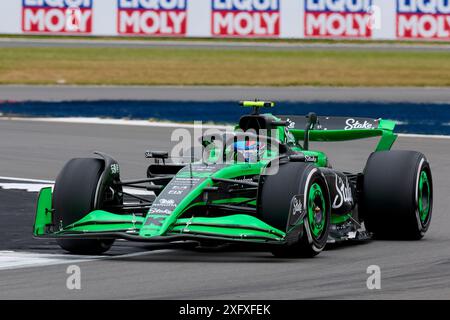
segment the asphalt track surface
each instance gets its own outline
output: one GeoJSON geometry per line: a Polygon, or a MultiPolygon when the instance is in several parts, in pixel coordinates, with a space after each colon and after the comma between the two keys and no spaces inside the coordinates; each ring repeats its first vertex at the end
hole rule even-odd
{"type": "Polygon", "coordinates": [[[108,39],[44,39],[22,38],[0,38],[0,48],[17,47],[33,48],[42,47],[85,48],[105,47],[112,48],[118,47],[123,48],[172,48],[191,49],[250,50],[283,51],[303,51],[312,50],[335,51],[397,51],[420,52],[445,52],[450,50],[450,45],[446,44],[416,44],[382,43],[344,43],[340,42],[332,43],[323,43],[287,42],[282,40],[275,42],[253,41],[255,42],[241,41],[224,41],[188,40],[130,40],[118,39],[114,40],[108,39]]]}
{"type": "MultiPolygon", "coordinates": [[[[30,235],[36,194],[20,190],[0,190],[0,261],[3,255],[32,254],[53,256],[60,260],[56,263],[26,268],[12,268],[0,271],[0,299],[212,299],[300,299],[304,298],[359,299],[450,299],[450,209],[448,203],[450,172],[450,140],[439,138],[400,137],[395,149],[410,149],[422,151],[428,156],[434,173],[435,195],[434,215],[430,230],[422,241],[410,242],[380,241],[329,248],[314,259],[300,260],[277,259],[265,252],[236,252],[224,249],[201,251],[188,248],[169,249],[164,245],[148,245],[117,242],[109,256],[86,261],[86,257],[72,257],[56,247],[53,242],[32,239],[30,235]],[[81,290],[66,289],[67,267],[71,263],[81,267],[81,290]],[[366,286],[368,265],[378,265],[381,269],[381,290],[368,290],[366,286]]],[[[112,154],[121,162],[123,178],[138,178],[144,175],[147,163],[144,157],[144,149],[164,150],[173,143],[170,139],[171,128],[136,127],[132,126],[80,124],[0,120],[0,176],[53,180],[65,162],[72,157],[88,155],[96,149],[112,154]]],[[[335,168],[360,171],[375,140],[354,143],[322,144],[316,146],[328,152],[335,168]]],[[[0,178],[0,186],[6,182],[0,178]]]]}
{"type": "Polygon", "coordinates": [[[321,102],[378,102],[433,103],[448,103],[450,99],[450,88],[443,88],[425,87],[421,88],[411,87],[378,87],[374,88],[366,87],[353,88],[349,87],[244,87],[236,86],[232,87],[218,86],[112,86],[67,86],[1,85],[0,90],[0,101],[48,101],[52,102],[59,101],[90,101],[107,100],[116,101],[120,100],[135,101],[191,101],[195,102],[224,101],[239,101],[245,99],[256,99],[278,101],[321,102]]]}

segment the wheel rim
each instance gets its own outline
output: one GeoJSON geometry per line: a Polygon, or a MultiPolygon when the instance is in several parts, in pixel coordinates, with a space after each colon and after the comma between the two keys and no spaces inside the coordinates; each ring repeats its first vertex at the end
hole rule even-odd
{"type": "Polygon", "coordinates": [[[308,219],[311,231],[311,232],[316,239],[323,233],[326,219],[325,215],[326,209],[326,204],[324,196],[321,188],[319,184],[315,183],[311,187],[309,191],[308,202],[308,219]]]}
{"type": "Polygon", "coordinates": [[[420,175],[419,186],[418,199],[418,203],[419,215],[422,222],[426,221],[429,215],[430,209],[431,189],[427,172],[426,171],[422,171],[420,175]]]}

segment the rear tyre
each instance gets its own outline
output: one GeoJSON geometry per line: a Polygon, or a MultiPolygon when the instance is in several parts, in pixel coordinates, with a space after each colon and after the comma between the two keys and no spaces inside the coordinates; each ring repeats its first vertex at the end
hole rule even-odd
{"type": "MultiPolygon", "coordinates": [[[[63,228],[81,219],[85,216],[99,207],[96,197],[97,189],[101,175],[104,169],[104,161],[93,158],[80,158],[70,160],[64,167],[57,177],[53,194],[53,203],[54,213],[53,222],[57,229],[63,228]]],[[[96,255],[101,254],[110,249],[114,241],[113,239],[58,239],[57,242],[61,248],[74,254],[89,255],[96,255]]]]}
{"type": "Polygon", "coordinates": [[[418,152],[410,151],[385,151],[373,153],[368,159],[364,173],[363,194],[360,205],[360,213],[365,223],[367,230],[373,233],[374,237],[380,239],[417,240],[422,238],[429,227],[431,220],[433,204],[433,186],[430,166],[424,155],[418,152]]]}
{"type": "Polygon", "coordinates": [[[278,229],[283,231],[287,231],[293,226],[288,226],[291,214],[295,219],[295,214],[302,214],[293,212],[293,205],[294,201],[301,202],[302,209],[304,216],[299,235],[291,244],[276,248],[271,252],[278,257],[304,257],[308,258],[313,257],[320,253],[324,248],[327,242],[329,231],[331,210],[328,185],[324,177],[318,168],[310,164],[296,162],[292,162],[280,165],[277,175],[262,176],[261,185],[259,192],[258,199],[259,204],[258,209],[261,220],[278,229]]]}

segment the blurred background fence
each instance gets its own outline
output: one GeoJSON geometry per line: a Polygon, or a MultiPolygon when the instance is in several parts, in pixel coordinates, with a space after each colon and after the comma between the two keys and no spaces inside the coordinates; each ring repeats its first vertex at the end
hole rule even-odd
{"type": "Polygon", "coordinates": [[[400,40],[431,40],[450,41],[450,0],[445,0],[1,0],[0,5],[0,34],[36,34],[102,36],[144,36],[207,37],[275,38],[294,39],[311,38],[400,40]]]}

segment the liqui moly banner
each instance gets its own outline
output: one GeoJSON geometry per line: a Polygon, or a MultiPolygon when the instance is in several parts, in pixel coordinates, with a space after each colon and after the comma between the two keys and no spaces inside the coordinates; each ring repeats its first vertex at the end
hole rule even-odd
{"type": "Polygon", "coordinates": [[[187,21],[187,0],[118,0],[118,21],[117,30],[118,34],[135,35],[148,35],[171,36],[182,36],[186,35],[187,21]]]}
{"type": "Polygon", "coordinates": [[[88,34],[92,32],[92,22],[93,18],[92,11],[93,0],[23,0],[22,5],[22,31],[25,33],[39,33],[62,34],[88,34]]]}
{"type": "Polygon", "coordinates": [[[312,38],[370,38],[372,34],[370,25],[372,0],[304,0],[305,4],[304,23],[305,37],[312,38]]]}
{"type": "Polygon", "coordinates": [[[403,39],[423,39],[446,40],[450,40],[450,0],[397,0],[397,37],[403,39]]]}
{"type": "Polygon", "coordinates": [[[212,0],[212,30],[211,32],[213,36],[223,36],[228,37],[232,36],[245,37],[279,37],[280,33],[280,0],[212,0]]]}
{"type": "Polygon", "coordinates": [[[0,0],[0,34],[37,34],[70,35],[117,36],[141,36],[208,37],[273,38],[296,39],[309,38],[394,40],[398,39],[417,40],[450,41],[450,0],[0,0]]]}

